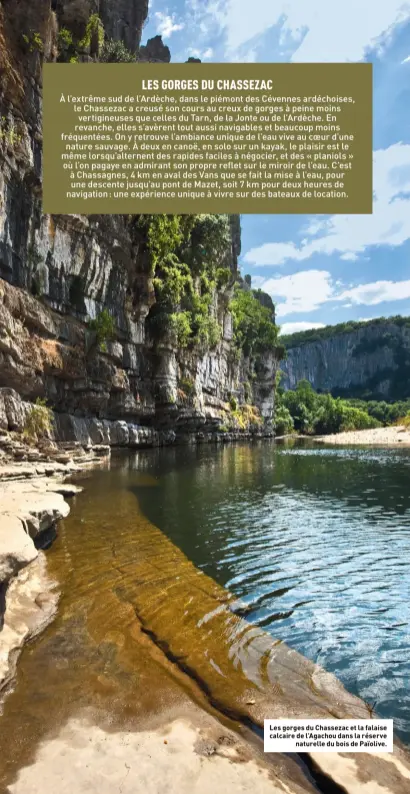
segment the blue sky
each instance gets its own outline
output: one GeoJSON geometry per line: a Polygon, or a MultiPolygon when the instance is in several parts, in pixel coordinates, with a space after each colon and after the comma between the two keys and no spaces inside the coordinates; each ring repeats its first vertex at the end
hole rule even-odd
{"type": "Polygon", "coordinates": [[[410,313],[410,3],[397,0],[216,0],[151,0],[148,22],[144,31],[143,41],[159,32],[171,50],[173,62],[185,61],[191,54],[209,62],[251,62],[368,61],[374,64],[374,215],[349,216],[242,215],[242,272],[251,274],[253,284],[271,293],[277,308],[277,319],[285,332],[351,320],[410,313]]]}

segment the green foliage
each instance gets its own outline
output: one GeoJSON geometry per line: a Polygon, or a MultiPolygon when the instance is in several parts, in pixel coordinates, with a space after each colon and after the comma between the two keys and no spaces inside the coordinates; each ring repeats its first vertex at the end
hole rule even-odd
{"type": "Polygon", "coordinates": [[[328,395],[320,396],[317,412],[314,418],[313,429],[316,434],[324,434],[355,430],[360,430],[372,428],[380,426],[380,423],[363,410],[352,406],[347,402],[339,398],[335,399],[328,395]]]}
{"type": "Polygon", "coordinates": [[[410,399],[389,403],[385,401],[380,401],[372,400],[368,401],[357,399],[348,399],[350,405],[365,411],[372,417],[385,426],[391,425],[399,422],[400,418],[406,415],[410,412],[410,399]]]}
{"type": "Polygon", "coordinates": [[[57,47],[58,45],[58,54],[57,61],[59,62],[68,63],[77,62],[78,58],[71,31],[66,28],[61,28],[58,34],[57,47]]]}
{"type": "Polygon", "coordinates": [[[259,429],[264,424],[258,410],[255,406],[245,404],[247,405],[239,406],[232,410],[230,417],[230,423],[231,429],[250,430],[250,431],[259,429]]]}
{"type": "Polygon", "coordinates": [[[154,274],[158,264],[162,262],[171,254],[177,254],[184,238],[185,231],[184,216],[178,215],[171,215],[159,214],[157,215],[140,215],[137,221],[137,228],[145,238],[148,251],[150,255],[152,271],[154,274]]]}
{"type": "Polygon", "coordinates": [[[275,425],[276,435],[280,436],[289,434],[293,432],[294,428],[294,422],[291,414],[287,407],[282,403],[280,403],[277,408],[275,412],[275,425]]]}
{"type": "Polygon", "coordinates": [[[272,313],[256,299],[252,291],[245,291],[238,285],[235,290],[235,294],[230,306],[233,317],[234,339],[237,346],[248,356],[254,353],[261,353],[269,349],[277,348],[278,328],[272,320],[272,313]]]}
{"type": "Polygon", "coordinates": [[[232,278],[232,273],[230,269],[226,267],[221,267],[216,269],[215,277],[216,279],[216,283],[219,290],[227,286],[231,282],[232,278]]]}
{"type": "Polygon", "coordinates": [[[100,57],[100,62],[113,63],[131,63],[136,61],[136,56],[128,50],[123,42],[110,39],[104,43],[100,57]]]}
{"type": "Polygon", "coordinates": [[[78,42],[78,48],[82,50],[87,50],[90,48],[94,34],[97,34],[98,39],[98,43],[100,50],[103,46],[105,37],[103,24],[98,14],[94,12],[90,17],[88,21],[83,39],[78,42]]]}
{"type": "Polygon", "coordinates": [[[53,415],[51,409],[48,408],[45,400],[37,398],[36,403],[31,406],[25,418],[23,433],[24,438],[29,442],[33,443],[41,439],[50,435],[53,424],[53,415]]]}
{"type": "Polygon", "coordinates": [[[229,401],[230,407],[232,411],[236,411],[238,408],[238,404],[236,399],[232,394],[229,399],[229,401]]]}
{"type": "Polygon", "coordinates": [[[114,338],[115,334],[115,328],[113,319],[107,309],[103,309],[97,316],[95,319],[89,321],[88,326],[91,331],[95,332],[96,341],[100,349],[104,352],[106,351],[106,342],[114,338]]]}
{"type": "Polygon", "coordinates": [[[178,381],[178,387],[186,396],[190,397],[194,395],[195,391],[195,384],[194,380],[190,378],[185,376],[186,377],[181,377],[178,381]]]}
{"type": "Polygon", "coordinates": [[[30,31],[28,34],[23,34],[22,37],[25,46],[27,50],[31,53],[35,52],[44,53],[44,46],[43,41],[39,32],[30,31]]]}
{"type": "Polygon", "coordinates": [[[188,312],[182,312],[178,313],[173,313],[169,315],[170,323],[170,330],[174,332],[176,336],[179,347],[182,348],[186,347],[189,343],[192,332],[192,328],[190,320],[190,316],[188,312]]]}
{"type": "Polygon", "coordinates": [[[403,317],[400,315],[388,318],[382,317],[367,321],[351,321],[321,328],[312,329],[295,333],[290,335],[285,335],[281,336],[281,340],[288,349],[319,341],[364,328],[368,329],[380,327],[388,327],[394,325],[398,327],[403,327],[410,328],[410,317],[403,317]]]}
{"type": "Polygon", "coordinates": [[[227,216],[144,215],[139,217],[136,223],[136,232],[145,243],[152,271],[156,302],[150,312],[147,323],[153,338],[160,338],[170,332],[176,335],[179,346],[198,345],[206,349],[215,347],[221,339],[222,330],[214,313],[214,298],[217,289],[228,284],[231,278],[231,272],[224,264],[228,249],[229,225],[227,216]]]}
{"type": "Polygon", "coordinates": [[[360,407],[340,398],[334,398],[329,394],[317,394],[313,389],[308,381],[304,380],[298,383],[296,390],[284,392],[279,388],[277,392],[276,417],[276,426],[288,419],[286,410],[292,419],[294,428],[300,433],[322,435],[352,430],[359,430],[377,427],[381,425],[380,421],[360,407]]]}
{"type": "MultiPolygon", "coordinates": [[[[229,219],[227,215],[222,215],[200,214],[193,217],[193,224],[190,233],[189,243],[185,252],[186,260],[194,274],[200,274],[206,264],[211,263],[217,267],[223,264],[229,250],[230,240],[230,230],[229,219]]],[[[215,271],[212,275],[215,277],[215,271]]]]}
{"type": "Polygon", "coordinates": [[[58,35],[58,42],[60,47],[70,48],[73,44],[73,39],[71,31],[66,28],[60,28],[58,35]]]}
{"type": "Polygon", "coordinates": [[[16,132],[14,124],[10,125],[6,117],[2,116],[0,119],[0,143],[3,141],[12,148],[16,145],[22,141],[22,136],[16,132]]]}

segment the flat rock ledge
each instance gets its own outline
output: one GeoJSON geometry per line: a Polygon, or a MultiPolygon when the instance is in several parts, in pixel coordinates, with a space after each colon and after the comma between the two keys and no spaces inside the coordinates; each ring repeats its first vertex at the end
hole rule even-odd
{"type": "Polygon", "coordinates": [[[82,455],[75,461],[71,458],[65,463],[47,460],[19,463],[13,461],[0,465],[0,690],[7,686],[14,674],[17,659],[24,642],[43,628],[53,618],[58,598],[54,583],[48,579],[45,556],[39,549],[42,543],[42,535],[53,529],[58,521],[66,517],[71,511],[66,499],[82,491],[81,487],[65,481],[68,476],[104,459],[94,455],[86,455],[82,449],[82,455]]]}

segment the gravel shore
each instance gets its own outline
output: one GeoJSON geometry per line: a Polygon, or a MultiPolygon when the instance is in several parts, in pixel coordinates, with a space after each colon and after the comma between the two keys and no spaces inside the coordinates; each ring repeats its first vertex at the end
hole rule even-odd
{"type": "Polygon", "coordinates": [[[407,429],[403,426],[393,426],[389,427],[384,427],[366,430],[343,432],[314,438],[314,441],[319,442],[336,445],[361,445],[384,446],[396,445],[399,446],[410,446],[410,429],[407,429]]]}

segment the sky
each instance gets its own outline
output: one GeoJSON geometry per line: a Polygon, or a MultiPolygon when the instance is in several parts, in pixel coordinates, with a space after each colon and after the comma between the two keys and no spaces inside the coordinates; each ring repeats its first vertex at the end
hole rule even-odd
{"type": "Polygon", "coordinates": [[[242,236],[241,273],[252,275],[252,285],[270,293],[275,303],[278,322],[285,333],[349,321],[401,314],[410,316],[410,0],[251,0],[157,0],[150,0],[149,18],[144,30],[143,41],[159,33],[170,48],[173,62],[184,62],[190,56],[200,57],[204,62],[372,62],[374,78],[374,202],[372,215],[242,215],[242,236]]]}

